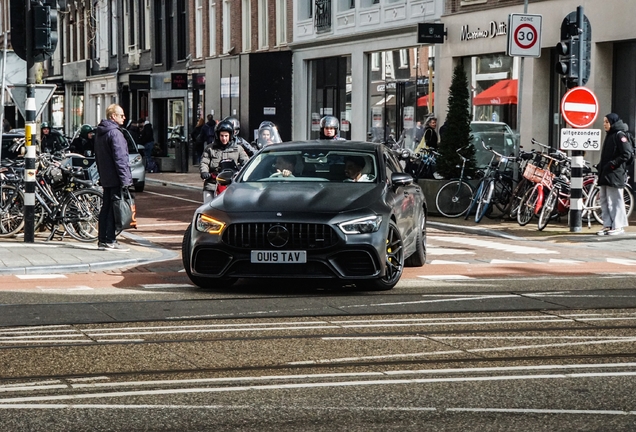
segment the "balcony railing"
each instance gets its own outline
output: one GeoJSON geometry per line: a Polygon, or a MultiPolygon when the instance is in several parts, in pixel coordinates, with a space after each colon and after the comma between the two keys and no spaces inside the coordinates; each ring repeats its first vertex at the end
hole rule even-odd
{"type": "Polygon", "coordinates": [[[332,22],[332,0],[315,0],[315,25],[317,33],[322,33],[327,32],[331,30],[332,22]]]}

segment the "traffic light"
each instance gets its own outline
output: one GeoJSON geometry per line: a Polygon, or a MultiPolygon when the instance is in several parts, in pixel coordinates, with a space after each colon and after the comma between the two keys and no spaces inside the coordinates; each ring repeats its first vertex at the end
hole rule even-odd
{"type": "Polygon", "coordinates": [[[23,0],[10,0],[10,11],[11,33],[11,44],[14,51],[20,58],[26,61],[26,23],[25,4],[23,0]]]}
{"type": "Polygon", "coordinates": [[[569,81],[578,81],[580,70],[579,47],[579,36],[571,37],[558,43],[556,47],[557,48],[557,52],[560,58],[556,65],[556,72],[559,74],[564,75],[564,78],[569,81]]]}
{"type": "Polygon", "coordinates": [[[42,3],[36,2],[32,2],[31,6],[33,31],[32,35],[32,54],[34,62],[41,62],[51,57],[55,50],[58,42],[57,33],[58,22],[57,21],[57,0],[47,0],[42,3]]]}
{"type": "Polygon", "coordinates": [[[561,40],[556,46],[556,51],[559,56],[559,60],[556,65],[556,72],[562,76],[566,86],[570,88],[583,85],[588,81],[590,73],[591,37],[591,26],[588,19],[583,13],[582,7],[578,7],[576,11],[569,14],[563,21],[561,27],[561,40]]]}

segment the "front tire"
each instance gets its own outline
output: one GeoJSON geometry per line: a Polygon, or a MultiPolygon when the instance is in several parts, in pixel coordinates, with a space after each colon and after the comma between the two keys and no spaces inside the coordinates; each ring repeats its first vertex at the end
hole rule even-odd
{"type": "Polygon", "coordinates": [[[403,242],[397,226],[393,221],[390,221],[386,242],[385,265],[385,269],[384,276],[378,279],[372,280],[365,280],[356,282],[356,286],[369,291],[380,291],[391,290],[398,282],[402,274],[404,266],[404,255],[403,242]]]}
{"type": "Polygon", "coordinates": [[[519,207],[517,213],[517,221],[520,226],[525,226],[530,222],[534,215],[534,211],[538,197],[538,189],[535,187],[527,190],[520,202],[519,207]]]}
{"type": "Polygon", "coordinates": [[[436,206],[439,213],[446,217],[452,218],[456,218],[461,216],[467,212],[472,200],[473,191],[469,184],[455,180],[447,183],[440,188],[436,196],[436,206]]]}
{"type": "Polygon", "coordinates": [[[491,205],[493,195],[494,191],[494,181],[489,181],[491,182],[486,183],[482,191],[482,194],[478,197],[476,214],[475,215],[475,222],[478,223],[481,221],[488,211],[491,205]]]}
{"type": "Polygon", "coordinates": [[[134,186],[135,193],[136,192],[143,192],[143,191],[145,187],[145,181],[141,181],[143,182],[137,182],[134,186]]]}
{"type": "Polygon", "coordinates": [[[558,188],[554,187],[546,198],[544,203],[539,213],[538,226],[538,230],[541,231],[546,227],[549,222],[551,218],[557,201],[558,193],[558,188]]]}

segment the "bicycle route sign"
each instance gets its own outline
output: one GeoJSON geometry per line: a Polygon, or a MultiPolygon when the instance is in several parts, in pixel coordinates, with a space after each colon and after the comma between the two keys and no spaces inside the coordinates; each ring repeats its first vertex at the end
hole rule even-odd
{"type": "Polygon", "coordinates": [[[516,14],[510,14],[509,17],[507,53],[510,56],[533,57],[540,58],[541,50],[541,37],[542,15],[516,14]]]}
{"type": "Polygon", "coordinates": [[[601,147],[601,129],[576,129],[564,128],[561,129],[560,142],[560,150],[600,151],[601,147]]]}
{"type": "Polygon", "coordinates": [[[582,86],[571,88],[563,97],[561,103],[561,113],[565,121],[574,128],[587,128],[595,121],[598,116],[599,108],[599,104],[596,95],[590,90],[582,86]]]}

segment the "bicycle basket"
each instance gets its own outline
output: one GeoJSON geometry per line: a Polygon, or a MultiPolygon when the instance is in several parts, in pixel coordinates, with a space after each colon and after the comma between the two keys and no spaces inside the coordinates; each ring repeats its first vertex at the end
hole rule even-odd
{"type": "Polygon", "coordinates": [[[525,169],[523,173],[523,177],[533,182],[534,183],[551,184],[554,177],[554,174],[549,171],[545,170],[534,165],[528,164],[525,169]]]}

